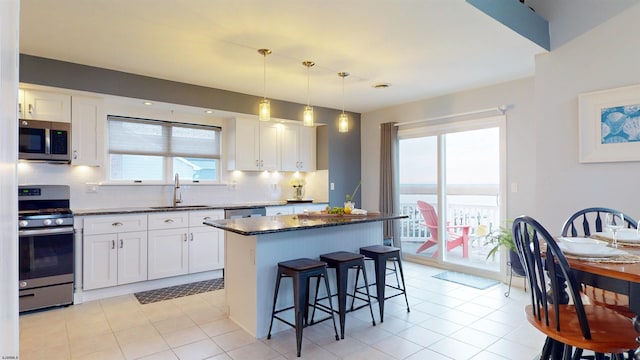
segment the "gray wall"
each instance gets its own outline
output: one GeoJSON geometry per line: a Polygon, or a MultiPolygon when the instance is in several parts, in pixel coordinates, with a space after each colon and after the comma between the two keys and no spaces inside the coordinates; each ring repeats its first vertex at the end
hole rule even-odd
{"type": "MultiPolygon", "coordinates": [[[[193,106],[244,114],[257,114],[260,97],[228,91],[116,71],[28,55],[20,54],[20,82],[48,86],[171,103],[193,106]]],[[[317,169],[329,171],[329,182],[334,182],[336,187],[334,191],[329,191],[329,201],[334,207],[343,204],[345,193],[351,193],[360,179],[360,114],[349,112],[351,127],[348,133],[342,134],[337,131],[337,119],[342,110],[314,107],[316,121],[327,125],[318,127],[317,146],[317,169]]],[[[270,98],[272,106],[272,117],[292,120],[301,119],[304,105],[270,98]]]]}

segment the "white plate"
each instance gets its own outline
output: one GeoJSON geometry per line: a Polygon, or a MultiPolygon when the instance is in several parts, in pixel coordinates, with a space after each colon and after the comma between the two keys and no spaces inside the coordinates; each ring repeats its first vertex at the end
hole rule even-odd
{"type": "MultiPolygon", "coordinates": [[[[617,240],[630,243],[640,243],[640,237],[638,233],[635,229],[631,229],[625,228],[627,229],[622,229],[618,230],[616,236],[617,240]]],[[[602,238],[613,239],[613,234],[609,230],[605,232],[598,232],[593,234],[594,236],[598,236],[602,238]]]]}
{"type": "Polygon", "coordinates": [[[590,245],[586,246],[567,246],[568,242],[563,243],[558,241],[558,245],[563,252],[567,254],[584,257],[597,258],[605,258],[627,254],[622,250],[613,248],[606,246],[599,246],[595,247],[590,245]]]}

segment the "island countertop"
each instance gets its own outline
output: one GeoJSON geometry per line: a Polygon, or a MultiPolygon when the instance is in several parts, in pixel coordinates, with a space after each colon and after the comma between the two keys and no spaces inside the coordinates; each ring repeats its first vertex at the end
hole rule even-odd
{"type": "Polygon", "coordinates": [[[266,216],[234,219],[216,220],[205,221],[204,224],[242,235],[249,236],[273,233],[330,227],[398,219],[407,218],[407,215],[388,215],[377,213],[372,213],[362,216],[353,216],[348,215],[342,216],[329,217],[299,214],[295,215],[266,216]]]}

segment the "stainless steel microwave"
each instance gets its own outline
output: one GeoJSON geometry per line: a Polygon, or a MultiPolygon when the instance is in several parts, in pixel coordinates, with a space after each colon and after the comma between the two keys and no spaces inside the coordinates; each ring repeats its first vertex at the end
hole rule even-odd
{"type": "Polygon", "coordinates": [[[69,163],[71,159],[70,149],[71,133],[70,123],[44,121],[19,119],[19,148],[18,155],[19,159],[52,162],[69,163]]]}

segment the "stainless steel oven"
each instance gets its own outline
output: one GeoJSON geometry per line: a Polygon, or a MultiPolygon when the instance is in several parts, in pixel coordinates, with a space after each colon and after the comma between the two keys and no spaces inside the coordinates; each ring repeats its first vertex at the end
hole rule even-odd
{"type": "Polygon", "coordinates": [[[53,306],[73,304],[74,262],[74,240],[73,215],[69,207],[69,187],[62,185],[19,186],[19,307],[21,312],[53,306]]]}

